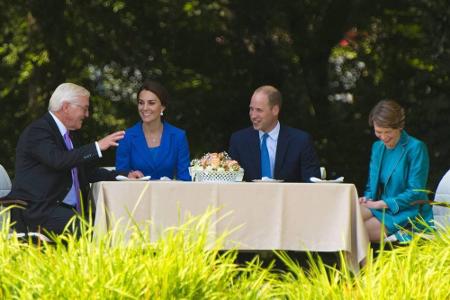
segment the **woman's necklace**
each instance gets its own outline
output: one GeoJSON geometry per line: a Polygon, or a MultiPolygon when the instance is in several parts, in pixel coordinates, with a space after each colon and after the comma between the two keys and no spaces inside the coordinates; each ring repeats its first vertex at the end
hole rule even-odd
{"type": "Polygon", "coordinates": [[[145,134],[147,140],[153,145],[157,144],[160,140],[162,131],[162,124],[161,127],[153,133],[151,133],[148,131],[144,130],[144,134],[145,134]]]}
{"type": "Polygon", "coordinates": [[[157,136],[151,137],[153,136],[149,135],[149,138],[152,143],[156,143],[159,139],[159,137],[157,136]]]}

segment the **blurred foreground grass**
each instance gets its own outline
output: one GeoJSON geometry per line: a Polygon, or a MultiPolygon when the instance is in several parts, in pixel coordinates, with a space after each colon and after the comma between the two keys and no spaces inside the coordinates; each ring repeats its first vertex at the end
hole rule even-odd
{"type": "Polygon", "coordinates": [[[416,239],[408,246],[380,252],[375,259],[370,251],[365,267],[357,274],[353,274],[346,269],[343,262],[339,268],[327,266],[317,259],[310,261],[311,267],[307,269],[300,267],[283,252],[276,253],[287,266],[285,271],[274,270],[270,267],[263,267],[259,260],[255,259],[243,266],[236,263],[237,251],[220,252],[224,236],[212,242],[208,236],[210,213],[190,219],[187,223],[167,231],[164,238],[152,244],[146,235],[138,231],[126,242],[120,243],[121,233],[113,232],[101,238],[92,239],[93,227],[88,225],[83,230],[82,237],[77,239],[70,235],[58,237],[53,245],[42,244],[36,245],[18,240],[15,236],[8,237],[7,224],[3,224],[3,229],[0,234],[0,299],[181,299],[450,299],[450,233],[448,229],[428,241],[416,239]]]}

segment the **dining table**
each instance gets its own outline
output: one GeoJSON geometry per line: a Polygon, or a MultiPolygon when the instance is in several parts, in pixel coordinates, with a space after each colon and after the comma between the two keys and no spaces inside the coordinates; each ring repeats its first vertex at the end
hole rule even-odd
{"type": "Polygon", "coordinates": [[[222,246],[223,250],[234,249],[247,251],[270,250],[325,252],[342,252],[350,269],[356,272],[367,255],[370,243],[360,210],[356,186],[350,183],[297,183],[275,182],[194,182],[172,181],[148,181],[131,180],[127,181],[103,181],[92,184],[92,197],[96,207],[94,229],[95,236],[101,236],[114,230],[131,235],[131,227],[136,226],[147,233],[152,242],[158,241],[170,229],[176,228],[191,219],[207,214],[210,220],[209,237],[218,238],[226,235],[222,246]]]}

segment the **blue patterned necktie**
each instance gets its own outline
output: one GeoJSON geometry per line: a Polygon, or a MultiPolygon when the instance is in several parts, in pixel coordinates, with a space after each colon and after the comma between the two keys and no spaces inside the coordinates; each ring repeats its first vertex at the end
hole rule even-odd
{"type": "Polygon", "coordinates": [[[261,150],[261,173],[262,177],[265,177],[272,178],[270,164],[269,151],[268,153],[267,143],[268,133],[264,133],[262,137],[261,150]]]}
{"type": "MultiPolygon", "coordinates": [[[[78,172],[76,167],[73,167],[71,170],[72,177],[74,190],[75,192],[75,199],[73,199],[77,202],[75,203],[77,212],[80,212],[80,189],[78,177],[78,172]]],[[[66,146],[68,150],[72,150],[73,149],[73,145],[69,135],[68,130],[64,135],[64,139],[66,146]]]]}

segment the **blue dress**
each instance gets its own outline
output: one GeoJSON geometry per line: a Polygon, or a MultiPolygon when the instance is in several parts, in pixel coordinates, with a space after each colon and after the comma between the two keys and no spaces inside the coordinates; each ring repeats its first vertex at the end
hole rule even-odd
{"type": "Polygon", "coordinates": [[[394,233],[411,223],[414,227],[423,228],[419,219],[423,219],[431,226],[433,217],[430,204],[418,205],[411,205],[415,201],[428,199],[427,194],[421,191],[426,189],[429,167],[429,158],[426,146],[423,142],[410,136],[403,129],[399,141],[395,147],[391,150],[386,147],[382,141],[375,142],[372,148],[371,159],[369,169],[369,177],[364,196],[367,198],[375,200],[384,200],[389,208],[380,210],[378,209],[371,209],[372,214],[381,222],[385,225],[389,235],[394,233]]]}
{"type": "Polygon", "coordinates": [[[134,170],[139,170],[146,176],[151,176],[151,179],[159,179],[164,176],[174,179],[187,181],[191,180],[188,169],[190,162],[189,146],[186,135],[184,131],[166,122],[163,122],[163,130],[160,145],[159,147],[149,148],[143,132],[142,122],[139,122],[132,127],[126,130],[125,137],[119,143],[116,154],[116,170],[120,172],[128,172],[134,170]]]}

